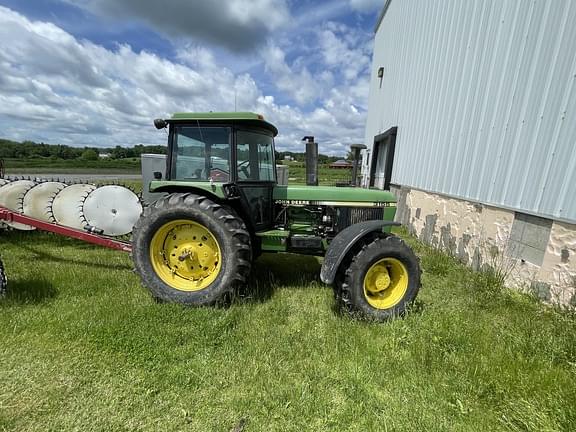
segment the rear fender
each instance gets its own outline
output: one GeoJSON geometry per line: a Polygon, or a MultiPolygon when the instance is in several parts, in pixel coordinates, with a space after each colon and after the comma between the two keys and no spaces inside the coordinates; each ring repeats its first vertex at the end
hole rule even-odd
{"type": "MultiPolygon", "coordinates": [[[[250,223],[250,218],[245,214],[239,200],[234,196],[226,196],[226,187],[218,187],[214,186],[209,189],[192,186],[182,185],[176,185],[170,184],[153,189],[154,193],[158,192],[171,194],[172,193],[193,193],[202,196],[204,196],[217,203],[228,207],[235,211],[244,222],[250,233],[254,234],[254,229],[250,223]]],[[[253,238],[254,243],[255,238],[253,238]]]]}
{"type": "Polygon", "coordinates": [[[152,192],[157,193],[193,193],[201,196],[205,196],[216,202],[220,202],[224,200],[223,194],[220,190],[215,187],[211,190],[207,188],[201,188],[193,186],[168,184],[154,189],[152,192]]]}
{"type": "Polygon", "coordinates": [[[357,223],[348,227],[336,235],[330,244],[325,255],[323,264],[321,269],[320,278],[325,284],[333,284],[338,270],[344,258],[354,247],[359,242],[368,235],[375,232],[383,232],[383,227],[394,226],[400,226],[401,224],[397,222],[380,220],[374,220],[357,223]]]}

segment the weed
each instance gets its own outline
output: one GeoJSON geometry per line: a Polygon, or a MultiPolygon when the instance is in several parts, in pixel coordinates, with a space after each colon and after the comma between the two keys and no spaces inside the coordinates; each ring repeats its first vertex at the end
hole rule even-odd
{"type": "Polygon", "coordinates": [[[445,277],[449,275],[450,271],[454,269],[456,264],[456,260],[450,255],[443,251],[430,246],[423,258],[422,263],[427,272],[440,277],[445,277]]]}
{"type": "MultiPolygon", "coordinates": [[[[481,268],[482,273],[487,273],[490,280],[494,287],[498,286],[502,288],[514,273],[518,265],[518,260],[505,255],[503,251],[504,248],[502,244],[498,245],[492,244],[484,246],[486,252],[485,255],[487,259],[481,268]]],[[[502,243],[506,244],[507,240],[502,243]]]]}

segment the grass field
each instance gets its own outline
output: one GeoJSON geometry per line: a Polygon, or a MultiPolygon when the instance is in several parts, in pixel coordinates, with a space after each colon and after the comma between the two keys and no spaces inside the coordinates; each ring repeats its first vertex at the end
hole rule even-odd
{"type": "MultiPolygon", "coordinates": [[[[331,169],[326,165],[319,165],[318,170],[318,179],[320,185],[334,185],[338,182],[347,181],[348,183],[351,179],[352,169],[331,169]]],[[[296,162],[282,162],[289,166],[289,184],[306,184],[306,171],[304,163],[296,162]]]]}
{"type": "MultiPolygon", "coordinates": [[[[141,171],[139,159],[132,158],[130,159],[89,161],[75,160],[60,160],[47,162],[45,159],[9,159],[5,160],[6,173],[7,177],[12,174],[29,174],[42,175],[43,173],[56,174],[80,174],[88,177],[94,174],[140,174],[141,171]]],[[[351,169],[331,169],[324,165],[320,165],[318,171],[319,183],[322,185],[335,185],[336,182],[346,181],[350,181],[351,177],[351,169]]],[[[305,164],[297,162],[285,162],[289,167],[289,172],[290,184],[306,184],[305,164]]]]}
{"type": "Polygon", "coordinates": [[[410,239],[422,261],[424,282],[416,307],[406,318],[383,324],[353,321],[336,313],[331,290],[318,282],[319,263],[315,258],[286,255],[264,255],[257,262],[247,295],[227,309],[193,309],[154,302],[140,285],[128,255],[41,233],[0,232],[1,253],[10,277],[10,294],[0,302],[0,430],[11,431],[173,431],[286,431],[576,431],[576,320],[574,315],[544,307],[531,298],[504,290],[492,275],[471,272],[449,258],[410,239]]]}

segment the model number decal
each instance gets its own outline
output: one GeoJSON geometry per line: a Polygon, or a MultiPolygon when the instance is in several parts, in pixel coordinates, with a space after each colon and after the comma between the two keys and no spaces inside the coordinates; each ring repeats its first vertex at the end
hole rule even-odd
{"type": "Polygon", "coordinates": [[[307,200],[277,200],[276,202],[280,204],[291,205],[309,205],[311,202],[307,200]]]}
{"type": "Polygon", "coordinates": [[[279,200],[275,200],[277,204],[286,205],[310,205],[327,206],[338,207],[338,206],[345,207],[374,207],[378,208],[385,207],[393,207],[396,203],[388,202],[363,202],[341,201],[333,201],[299,200],[288,200],[283,199],[279,200]]]}

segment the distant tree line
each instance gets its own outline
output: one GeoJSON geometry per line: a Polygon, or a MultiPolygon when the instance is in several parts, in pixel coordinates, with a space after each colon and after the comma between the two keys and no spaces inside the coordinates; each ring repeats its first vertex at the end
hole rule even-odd
{"type": "Polygon", "coordinates": [[[139,158],[141,154],[146,153],[166,154],[166,146],[156,145],[137,145],[133,147],[123,147],[119,146],[106,148],[86,147],[72,147],[67,145],[38,143],[31,141],[16,142],[4,139],[0,139],[0,159],[18,159],[45,158],[69,160],[77,159],[90,160],[96,160],[100,158],[100,155],[107,155],[112,159],[139,158]]]}
{"type": "MultiPolygon", "coordinates": [[[[84,160],[98,160],[102,154],[112,159],[139,158],[142,153],[166,154],[167,147],[160,145],[136,145],[133,147],[123,147],[119,146],[103,148],[98,147],[75,147],[58,144],[37,143],[32,141],[17,142],[5,139],[0,139],[0,159],[28,159],[43,158],[69,160],[79,159],[84,160]]],[[[276,161],[284,161],[288,155],[293,160],[299,162],[305,162],[305,152],[276,151],[276,161]]],[[[319,154],[318,158],[319,164],[329,164],[343,158],[342,156],[331,156],[319,154]]]]}

